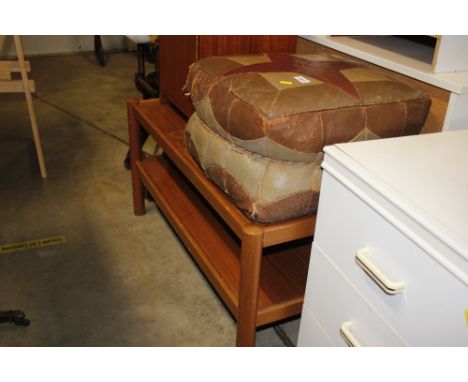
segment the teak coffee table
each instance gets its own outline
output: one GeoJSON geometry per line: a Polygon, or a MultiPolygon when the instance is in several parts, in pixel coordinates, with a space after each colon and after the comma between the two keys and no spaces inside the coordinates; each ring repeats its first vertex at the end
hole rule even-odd
{"type": "Polygon", "coordinates": [[[168,104],[153,100],[128,100],[128,122],[129,130],[134,214],[142,216],[145,212],[144,189],[148,190],[163,213],[190,253],[237,321],[236,346],[255,346],[256,328],[300,314],[303,302],[313,232],[315,227],[316,214],[273,224],[262,224],[249,220],[203,173],[191,157],[184,144],[183,137],[186,120],[168,104]],[[141,135],[142,129],[146,130],[158,143],[164,151],[164,155],[143,157],[141,135]]]}

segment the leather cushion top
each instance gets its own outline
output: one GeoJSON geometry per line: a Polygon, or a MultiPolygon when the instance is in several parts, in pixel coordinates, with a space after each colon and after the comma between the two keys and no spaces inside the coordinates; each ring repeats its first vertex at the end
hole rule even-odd
{"type": "Polygon", "coordinates": [[[196,110],[201,120],[211,129],[229,141],[250,151],[276,159],[292,161],[314,161],[325,145],[356,140],[417,134],[423,126],[430,107],[430,99],[423,92],[396,79],[385,76],[351,61],[344,61],[331,55],[300,55],[279,53],[271,54],[206,58],[198,61],[190,67],[187,84],[196,110]]]}

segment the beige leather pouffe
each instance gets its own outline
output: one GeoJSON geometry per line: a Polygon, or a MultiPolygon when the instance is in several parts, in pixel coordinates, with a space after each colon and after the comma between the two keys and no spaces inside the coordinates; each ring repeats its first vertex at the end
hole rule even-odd
{"type": "Polygon", "coordinates": [[[316,162],[301,163],[276,160],[252,153],[227,141],[212,131],[203,124],[195,112],[188,121],[185,133],[185,142],[190,152],[205,174],[209,178],[242,210],[252,219],[262,222],[272,222],[299,216],[316,211],[322,172],[320,166],[323,156],[318,156],[316,162]]]}

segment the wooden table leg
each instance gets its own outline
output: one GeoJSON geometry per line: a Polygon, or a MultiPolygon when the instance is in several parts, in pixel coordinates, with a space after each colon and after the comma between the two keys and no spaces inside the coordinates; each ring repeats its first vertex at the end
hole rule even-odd
{"type": "Polygon", "coordinates": [[[34,109],[30,86],[29,84],[21,41],[19,36],[14,36],[14,41],[16,48],[21,74],[28,112],[30,119],[36,152],[37,157],[42,178],[47,178],[47,172],[43,154],[37,121],[34,109]]]}
{"type": "Polygon", "coordinates": [[[236,346],[255,346],[256,323],[258,300],[263,244],[263,230],[255,226],[249,226],[244,229],[244,233],[242,238],[240,265],[239,309],[238,310],[236,346]]]}
{"type": "Polygon", "coordinates": [[[133,201],[134,213],[136,215],[142,215],[145,213],[144,186],[138,175],[138,171],[136,165],[137,162],[142,160],[142,128],[135,117],[134,106],[140,102],[136,99],[132,99],[127,102],[128,123],[130,146],[130,158],[132,182],[133,201]]]}

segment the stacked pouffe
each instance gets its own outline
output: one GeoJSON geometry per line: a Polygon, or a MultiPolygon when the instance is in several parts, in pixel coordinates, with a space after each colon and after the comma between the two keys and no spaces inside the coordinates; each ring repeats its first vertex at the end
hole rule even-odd
{"type": "Polygon", "coordinates": [[[320,187],[324,146],[344,142],[418,134],[425,122],[431,103],[430,98],[421,91],[396,79],[388,77],[354,62],[344,60],[331,55],[278,54],[214,57],[199,60],[190,67],[187,84],[196,111],[188,121],[185,133],[185,141],[189,151],[207,176],[250,218],[260,222],[271,223],[316,212],[320,187]]]}

